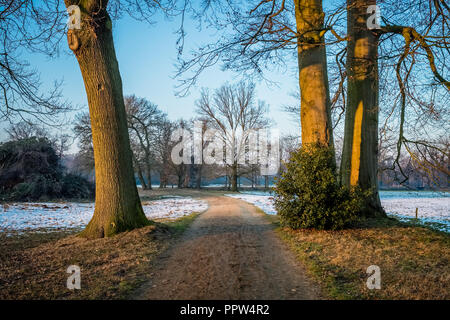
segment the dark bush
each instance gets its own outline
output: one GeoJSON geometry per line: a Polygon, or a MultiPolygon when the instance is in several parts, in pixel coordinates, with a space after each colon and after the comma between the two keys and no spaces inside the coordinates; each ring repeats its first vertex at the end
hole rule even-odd
{"type": "Polygon", "coordinates": [[[91,198],[93,195],[93,187],[86,179],[72,174],[64,174],[64,169],[51,143],[46,138],[37,138],[33,137],[4,143],[0,145],[0,200],[7,200],[25,201],[36,200],[47,200],[65,197],[70,198],[91,198]]]}
{"type": "Polygon", "coordinates": [[[33,200],[47,200],[55,198],[59,198],[61,194],[61,184],[58,178],[50,176],[40,175],[36,174],[31,176],[24,182],[22,182],[14,186],[9,194],[9,200],[24,200],[28,201],[33,200]]]}
{"type": "Polygon", "coordinates": [[[79,175],[71,174],[66,174],[62,180],[62,195],[64,198],[79,199],[90,199],[94,198],[95,188],[94,184],[90,183],[87,179],[79,175]]]}
{"type": "Polygon", "coordinates": [[[329,229],[334,230],[343,228],[355,222],[363,207],[365,197],[369,196],[355,189],[351,190],[339,185],[336,178],[336,167],[332,148],[316,145],[301,148],[292,153],[284,171],[276,183],[275,192],[275,205],[283,225],[296,229],[302,228],[329,229]]]}

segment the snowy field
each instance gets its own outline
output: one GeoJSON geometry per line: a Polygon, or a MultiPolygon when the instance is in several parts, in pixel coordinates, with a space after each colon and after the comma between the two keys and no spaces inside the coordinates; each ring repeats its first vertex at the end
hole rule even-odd
{"type": "MultiPolygon", "coordinates": [[[[94,210],[94,203],[71,203],[16,203],[0,205],[0,232],[21,232],[41,229],[45,230],[52,229],[67,229],[84,227],[91,220],[94,210]]],[[[206,201],[189,198],[176,198],[144,202],[142,203],[145,214],[149,219],[176,219],[195,212],[201,212],[207,209],[208,206],[206,201]]]]}
{"type": "MultiPolygon", "coordinates": [[[[380,196],[382,204],[387,213],[402,220],[406,220],[415,217],[416,208],[418,208],[418,217],[421,222],[427,224],[433,224],[434,227],[446,232],[450,232],[450,194],[442,192],[422,191],[381,191],[380,196]]],[[[246,191],[239,194],[227,194],[225,195],[243,200],[253,204],[261,209],[268,214],[276,214],[273,199],[273,195],[263,192],[257,192],[246,191]]]]}

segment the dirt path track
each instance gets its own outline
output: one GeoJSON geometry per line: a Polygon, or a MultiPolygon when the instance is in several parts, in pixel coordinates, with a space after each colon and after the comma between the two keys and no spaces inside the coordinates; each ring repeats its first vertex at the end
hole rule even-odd
{"type": "Polygon", "coordinates": [[[207,198],[210,208],[197,218],[177,243],[157,260],[152,271],[151,280],[140,288],[134,298],[141,299],[319,299],[319,289],[307,279],[304,271],[288,248],[277,238],[270,223],[251,205],[239,200],[224,196],[207,198]]]}

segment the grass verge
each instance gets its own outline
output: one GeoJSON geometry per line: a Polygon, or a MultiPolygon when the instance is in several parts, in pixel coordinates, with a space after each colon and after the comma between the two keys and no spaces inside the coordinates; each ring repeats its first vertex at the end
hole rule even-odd
{"type": "Polygon", "coordinates": [[[191,215],[172,221],[162,221],[150,226],[119,234],[113,237],[93,240],[88,240],[75,236],[78,230],[69,232],[65,231],[42,233],[31,233],[7,237],[2,235],[0,239],[2,243],[0,250],[0,299],[123,299],[135,288],[148,279],[149,275],[150,262],[167,248],[193,221],[198,214],[191,215]],[[81,269],[81,290],[69,290],[66,286],[67,279],[70,275],[65,272],[70,265],[78,265],[81,269]]]}
{"type": "MultiPolygon", "coordinates": [[[[290,246],[307,269],[309,274],[322,286],[324,295],[332,299],[450,299],[450,238],[449,234],[410,224],[391,219],[366,220],[353,229],[338,231],[294,230],[277,226],[277,232],[284,241],[290,246]],[[365,272],[370,265],[376,265],[380,267],[381,275],[381,289],[368,290],[366,283],[367,279],[370,275],[365,272]]],[[[276,218],[270,217],[273,223],[278,224],[276,218]]]]}

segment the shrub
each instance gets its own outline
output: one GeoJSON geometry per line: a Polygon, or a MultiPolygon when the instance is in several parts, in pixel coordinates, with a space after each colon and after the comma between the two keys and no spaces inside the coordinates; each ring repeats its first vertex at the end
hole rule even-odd
{"type": "Polygon", "coordinates": [[[0,200],[5,201],[25,201],[57,199],[62,197],[74,199],[75,198],[80,199],[93,198],[94,194],[94,186],[84,178],[80,176],[72,174],[64,174],[64,169],[58,156],[50,141],[45,138],[39,138],[33,137],[30,138],[12,141],[0,144],[0,200]]]}
{"type": "Polygon", "coordinates": [[[318,145],[309,145],[292,153],[284,171],[276,183],[275,190],[275,205],[283,225],[296,229],[302,228],[329,229],[334,230],[343,228],[355,222],[364,205],[364,200],[368,195],[363,193],[356,189],[351,190],[338,184],[336,177],[336,166],[332,149],[318,145]]]}
{"type": "Polygon", "coordinates": [[[30,177],[24,182],[18,184],[14,186],[9,196],[10,200],[47,200],[59,197],[61,193],[61,184],[59,181],[59,177],[40,175],[37,174],[30,177]]]}
{"type": "Polygon", "coordinates": [[[88,180],[83,177],[79,175],[73,174],[66,174],[62,180],[62,196],[66,198],[77,199],[90,199],[94,198],[95,188],[94,184],[89,182],[88,180]]]}

